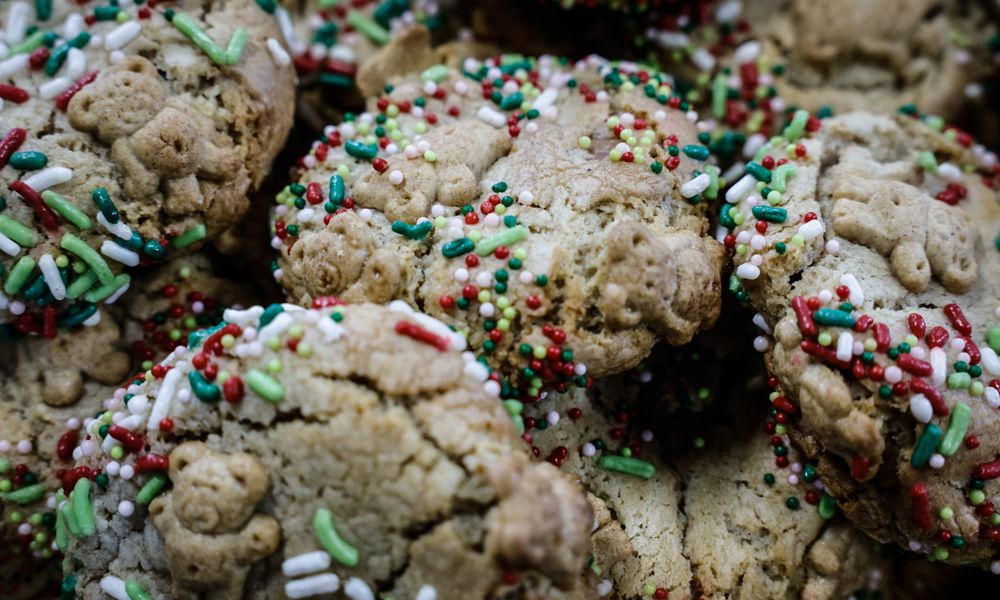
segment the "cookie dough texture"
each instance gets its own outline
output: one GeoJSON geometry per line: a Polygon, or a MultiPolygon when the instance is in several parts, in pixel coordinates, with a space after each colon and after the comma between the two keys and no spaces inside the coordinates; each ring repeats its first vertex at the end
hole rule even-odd
{"type": "MultiPolygon", "coordinates": [[[[194,2],[170,9],[198,26],[223,51],[240,30],[246,34],[246,45],[230,66],[217,64],[166,18],[164,10],[144,6],[119,9],[129,23],[99,20],[88,27],[74,2],[55,0],[48,20],[36,20],[35,9],[18,2],[6,7],[10,18],[27,10],[26,26],[39,26],[46,35],[72,33],[74,42],[61,64],[55,58],[69,47],[65,37],[58,37],[43,69],[18,68],[18,55],[7,59],[8,81],[28,93],[26,102],[6,102],[0,121],[0,133],[22,127],[27,134],[18,151],[43,153],[47,159],[46,170],[56,169],[56,179],[10,162],[0,172],[0,193],[8,200],[4,216],[32,230],[13,257],[4,254],[3,270],[9,274],[14,263],[29,255],[38,265],[45,255],[70,258],[69,285],[83,276],[99,275],[91,289],[77,290],[59,305],[99,302],[111,294],[95,292],[128,266],[176,253],[200,237],[213,237],[237,221],[248,207],[248,194],[258,187],[291,128],[295,77],[292,66],[283,63],[277,21],[252,1],[194,2]],[[35,177],[57,182],[47,188],[86,216],[72,223],[55,212],[53,227],[43,226],[36,209],[9,186],[19,180],[41,186],[35,177]],[[111,266],[109,271],[72,270],[72,266],[95,268],[66,243],[74,235],[111,266]],[[102,225],[92,194],[102,187],[118,211],[102,225]],[[138,254],[119,263],[104,246],[119,238],[138,254]],[[53,98],[51,89],[92,78],[69,99],[53,98]],[[176,249],[170,240],[189,234],[176,249]],[[272,39],[277,50],[268,49],[272,39]]],[[[9,302],[27,302],[29,316],[36,312],[33,301],[21,297],[30,286],[15,290],[5,285],[4,315],[9,302]]],[[[30,275],[29,284],[40,274],[37,268],[30,275]]]]}
{"type": "Polygon", "coordinates": [[[784,64],[786,73],[776,81],[780,95],[788,105],[816,110],[829,105],[836,113],[859,110],[889,113],[906,104],[915,104],[923,111],[949,118],[957,116],[967,101],[965,87],[989,75],[991,64],[985,41],[996,29],[996,20],[987,4],[957,0],[946,2],[899,0],[868,2],[864,0],[819,4],[805,0],[787,0],[769,3],[771,8],[763,13],[751,11],[759,19],[752,23],[765,47],[765,56],[770,64],[784,64]]]}
{"type": "MultiPolygon", "coordinates": [[[[635,384],[612,377],[597,394],[580,392],[554,397],[537,406],[539,418],[556,411],[560,416],[558,423],[533,433],[533,441],[543,459],[562,445],[569,453],[560,468],[581,478],[598,520],[591,537],[593,560],[602,573],[587,572],[575,597],[590,598],[603,591],[612,599],[648,598],[647,585],[668,590],[670,598],[845,598],[858,590],[867,590],[871,583],[890,588],[889,562],[871,540],[840,517],[825,521],[808,503],[794,511],[785,506],[786,496],[801,496],[802,486],[783,480],[790,471],[775,469],[773,450],[763,430],[763,406],[744,396],[726,406],[736,412],[711,428],[703,449],[691,449],[692,429],[674,431],[688,446],[664,448],[656,441],[640,442],[641,422],[634,416],[642,410],[634,402],[635,384]],[[648,479],[604,469],[597,462],[602,454],[617,454],[619,444],[642,448],[637,457],[655,466],[655,474],[648,479]],[[610,445],[592,458],[583,455],[583,447],[597,438],[610,445]],[[620,442],[609,436],[615,428],[628,432],[620,442]],[[765,473],[775,473],[779,478],[771,487],[764,482],[765,473]],[[575,408],[583,413],[574,419],[569,412],[575,408]],[[616,415],[631,415],[627,425],[616,415]]],[[[673,437],[655,426],[657,436],[673,437]]],[[[791,450],[790,459],[798,460],[797,452],[791,450]]],[[[695,426],[704,432],[705,420],[695,426]]]]}
{"type": "MultiPolygon", "coordinates": [[[[77,575],[82,598],[101,598],[100,581],[107,576],[137,581],[151,596],[243,598],[283,598],[290,579],[281,573],[283,560],[324,549],[312,525],[318,511],[330,511],[337,533],[358,551],[358,563],[348,566],[336,561],[325,571],[339,574],[342,587],[355,578],[377,593],[412,599],[423,585],[433,585],[439,598],[482,598],[527,592],[526,585],[568,587],[583,568],[592,516],[581,489],[550,465],[531,464],[509,416],[484,387],[485,372],[452,349],[444,351],[396,332],[398,322],[447,336],[447,328],[405,309],[360,305],[308,311],[290,305],[260,327],[261,309],[226,313],[236,343],[220,353],[212,352],[219,340],[208,337],[204,347],[173,355],[165,364],[184,374],[172,393],[164,378],[128,390],[148,399],[148,411],[167,393],[175,394],[168,413],[175,423],[170,434],[138,427],[150,453],[169,457],[171,485],[146,508],[138,504],[131,517],[119,513],[119,501],[132,500],[147,478],[112,477],[108,490],[92,494],[98,534],[72,540],[65,567],[77,575]],[[205,403],[191,393],[192,362],[201,351],[228,377],[243,377],[245,395],[231,402],[205,403]],[[280,396],[259,397],[254,381],[267,372],[281,388],[280,396]],[[524,572],[523,584],[503,583],[503,573],[524,572]]],[[[94,456],[83,464],[106,469],[107,456],[94,456]]],[[[120,462],[123,466],[136,461],[131,455],[120,462]]]]}
{"type": "MultiPolygon", "coordinates": [[[[956,562],[986,562],[1000,557],[992,523],[972,501],[975,467],[997,458],[1000,398],[991,382],[1000,372],[995,352],[1000,261],[994,241],[1000,224],[1000,208],[989,178],[995,157],[977,147],[967,148],[916,119],[855,113],[823,121],[821,131],[801,141],[808,153],[796,166],[780,206],[788,212],[784,224],[770,223],[761,250],[735,259],[751,300],[773,326],[774,340],[769,356],[770,365],[802,412],[794,428],[804,447],[822,459],[824,480],[852,520],[880,540],[927,552],[934,550],[956,562]],[[911,500],[912,487],[928,486],[929,513],[911,500]],[[797,296],[816,332],[801,327],[791,304],[797,296]],[[936,533],[940,528],[962,538],[963,544],[942,546],[936,533]],[[791,238],[810,229],[823,233],[795,246],[791,238]],[[762,258],[758,274],[745,266],[753,253],[762,258]],[[822,227],[804,224],[805,214],[814,213],[822,227]],[[774,251],[778,242],[788,243],[784,255],[774,251]],[[839,327],[824,318],[841,314],[839,327]],[[946,507],[954,512],[953,519],[939,516],[946,507]],[[920,512],[930,521],[921,526],[920,512]],[[825,334],[831,345],[821,346],[825,334]],[[923,438],[924,451],[915,450],[923,438]]],[[[737,207],[747,218],[737,229],[740,235],[756,226],[749,207],[759,196],[751,194],[737,207]]],[[[999,489],[995,479],[984,482],[984,502],[994,502],[999,489]]]]}
{"type": "MultiPolygon", "coordinates": [[[[643,86],[605,87],[600,60],[563,69],[552,58],[539,61],[537,85],[512,78],[501,95],[524,98],[522,110],[483,99],[480,82],[453,69],[432,70],[436,82],[416,74],[392,80],[392,92],[371,100],[368,113],[325,131],[326,136],[301,163],[296,187],[306,200],[287,189],[278,196],[272,243],[279,251],[277,276],[292,302],[307,304],[316,296],[335,295],[349,301],[401,299],[466,332],[477,351],[489,339],[484,324],[502,318],[509,327],[490,354],[498,364],[517,365],[519,343],[549,345],[541,330],[546,322],[565,331],[567,348],[596,375],[630,368],[645,356],[659,337],[679,345],[713,322],[718,314],[723,253],[716,242],[706,237],[705,202],[691,202],[680,195],[680,187],[695,177],[694,171],[715,168],[682,154],[675,171],[662,166],[669,158],[662,141],[673,134],[679,147],[696,143],[696,128],[683,112],[665,107],[645,94],[643,86]],[[613,123],[624,115],[627,123],[641,122],[646,129],[633,134],[656,143],[642,147],[642,162],[611,161],[608,154],[628,145],[616,138],[613,123]],[[395,129],[374,162],[350,155],[361,144],[373,143],[387,110],[395,129]],[[331,201],[331,181],[343,182],[348,209],[331,201]],[[505,119],[538,106],[512,136],[505,119]],[[433,226],[418,239],[396,232],[399,226],[433,226]],[[483,248],[492,240],[510,239],[498,252],[483,248]],[[464,252],[448,255],[457,244],[470,244],[464,252]]],[[[470,60],[463,69],[496,75],[498,67],[470,60]]],[[[620,83],[630,73],[614,73],[620,83]]]]}

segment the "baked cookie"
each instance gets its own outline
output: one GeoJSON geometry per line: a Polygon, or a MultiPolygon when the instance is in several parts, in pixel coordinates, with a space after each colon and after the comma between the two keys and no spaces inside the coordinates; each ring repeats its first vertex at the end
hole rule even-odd
{"type": "Polygon", "coordinates": [[[285,305],[225,311],[225,324],[189,336],[189,349],[180,348],[152,370],[150,380],[115,391],[104,413],[86,421],[78,470],[88,470],[59,509],[57,526],[68,527],[66,569],[82,598],[125,598],[139,588],[152,597],[299,598],[342,590],[349,598],[373,598],[375,592],[401,598],[482,598],[571,585],[583,567],[592,517],[582,491],[550,465],[531,463],[507,413],[496,399],[500,386],[471,355],[460,353],[465,341],[438,321],[413,311],[404,304],[337,306],[332,299],[317,299],[314,310],[285,305]]]}
{"type": "Polygon", "coordinates": [[[233,225],[248,206],[247,194],[261,182],[290,128],[293,110],[294,73],[275,19],[253,1],[189,2],[184,7],[162,8],[129,2],[84,10],[70,0],[54,0],[33,5],[20,1],[6,4],[4,44],[0,50],[0,95],[4,103],[0,118],[0,260],[0,327],[22,334],[54,338],[59,330],[97,323],[99,309],[116,301],[130,286],[129,268],[166,259],[233,225]]]}
{"type": "Polygon", "coordinates": [[[736,250],[735,286],[763,313],[758,321],[775,340],[759,339],[758,349],[768,351],[769,364],[788,392],[787,411],[805,449],[819,460],[824,481],[852,521],[878,539],[959,563],[979,562],[1000,571],[1000,516],[994,517],[993,505],[1000,493],[998,458],[1000,451],[1000,375],[998,313],[1000,302],[1000,259],[996,243],[1000,223],[995,156],[933,119],[853,113],[818,122],[799,113],[784,134],[759,149],[743,177],[727,190],[722,220],[734,230],[725,241],[736,250]]]}
{"type": "Polygon", "coordinates": [[[954,0],[943,2],[928,0],[888,0],[876,2],[856,0],[818,5],[808,0],[787,0],[767,3],[771,8],[753,25],[764,45],[765,61],[785,66],[786,72],[777,82],[780,95],[791,105],[815,111],[828,106],[837,113],[855,110],[889,113],[904,105],[913,104],[923,110],[949,119],[955,117],[975,93],[977,82],[991,71],[991,58],[986,50],[986,39],[997,30],[997,22],[988,3],[954,0]]]}
{"type": "Polygon", "coordinates": [[[439,65],[391,82],[388,92],[370,101],[369,112],[330,128],[301,161],[296,180],[276,197],[272,244],[279,252],[274,273],[293,302],[307,305],[318,296],[335,295],[349,301],[403,300],[456,328],[473,350],[502,375],[504,397],[536,396],[543,383],[587,385],[587,372],[596,375],[628,369],[644,357],[659,337],[679,345],[716,320],[723,254],[717,242],[706,237],[706,200],[717,194],[718,169],[706,161],[709,150],[697,142],[696,114],[680,111],[667,76],[625,65],[613,66],[597,58],[568,66],[549,56],[536,61],[508,55],[498,61],[466,60],[462,72],[439,65]]]}
{"type": "Polygon", "coordinates": [[[523,409],[535,426],[528,432],[536,456],[580,477],[598,519],[592,538],[592,566],[580,583],[576,597],[624,599],[666,598],[686,600],[694,598],[844,598],[856,591],[892,590],[892,565],[888,554],[836,513],[835,504],[816,477],[815,464],[804,459],[790,444],[782,425],[766,418],[759,397],[768,395],[762,380],[743,380],[748,366],[756,366],[755,361],[729,362],[729,385],[720,386],[718,379],[702,379],[699,386],[726,395],[698,418],[676,414],[663,420],[662,409],[688,393],[685,387],[670,383],[682,377],[701,379],[687,359],[676,365],[671,361],[654,361],[638,372],[602,380],[593,391],[554,395],[523,409]]]}

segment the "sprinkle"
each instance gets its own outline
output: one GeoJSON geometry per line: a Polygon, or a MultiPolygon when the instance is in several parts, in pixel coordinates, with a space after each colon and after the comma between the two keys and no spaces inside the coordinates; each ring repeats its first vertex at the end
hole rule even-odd
{"type": "Polygon", "coordinates": [[[922,394],[915,394],[911,396],[909,403],[910,411],[916,421],[923,423],[928,423],[931,419],[933,415],[933,409],[931,404],[927,397],[922,394]]]}
{"type": "Polygon", "coordinates": [[[334,526],[332,514],[328,509],[322,508],[316,510],[313,521],[314,530],[320,542],[330,555],[340,563],[348,567],[357,566],[360,556],[358,550],[341,537],[334,526]]]}
{"type": "Polygon", "coordinates": [[[200,223],[199,224],[192,226],[179,236],[173,240],[172,245],[176,248],[180,249],[191,245],[205,238],[207,231],[206,226],[200,223]]]}
{"type": "Polygon", "coordinates": [[[801,225],[798,230],[798,235],[802,236],[803,240],[808,241],[813,239],[823,234],[825,227],[823,223],[818,219],[814,219],[801,225]]]}
{"type": "Polygon", "coordinates": [[[27,137],[27,131],[22,128],[11,128],[0,141],[0,168],[6,166],[14,153],[23,143],[27,137]]]}
{"type": "Polygon", "coordinates": [[[178,384],[183,374],[183,370],[179,365],[168,371],[164,377],[147,421],[146,428],[152,431],[159,430],[159,424],[169,413],[170,406],[178,384]]]}
{"type": "Polygon", "coordinates": [[[29,203],[44,227],[50,230],[54,230],[58,228],[58,222],[54,212],[46,205],[39,193],[28,184],[26,180],[17,180],[8,185],[11,190],[17,192],[25,201],[29,203]]]}
{"type": "Polygon", "coordinates": [[[209,56],[211,60],[217,64],[224,66],[232,65],[238,62],[242,56],[248,37],[246,30],[242,27],[238,28],[233,34],[225,51],[218,46],[199,25],[196,20],[186,14],[174,12],[169,8],[165,16],[178,30],[186,36],[197,46],[209,56]]]}
{"type": "Polygon", "coordinates": [[[424,238],[433,228],[433,222],[425,220],[413,225],[400,220],[395,220],[391,226],[391,230],[396,233],[403,235],[407,238],[413,240],[419,240],[424,238]]]}
{"type": "Polygon", "coordinates": [[[76,255],[89,265],[97,276],[99,281],[103,284],[109,284],[114,280],[114,276],[110,268],[101,256],[92,248],[80,239],[69,233],[65,233],[60,242],[60,247],[76,255]]]}
{"type": "Polygon", "coordinates": [[[486,105],[480,107],[477,113],[477,117],[483,122],[496,128],[502,127],[506,125],[507,119],[506,115],[486,105]]]}
{"type": "Polygon", "coordinates": [[[19,259],[11,269],[4,284],[4,293],[10,296],[15,295],[24,285],[35,266],[35,260],[30,256],[26,255],[19,259]]]}
{"type": "Polygon", "coordinates": [[[316,550],[316,551],[302,554],[285,560],[282,564],[282,568],[283,574],[287,577],[295,577],[301,575],[314,573],[328,569],[331,563],[331,558],[328,552],[316,550]]]}
{"type": "Polygon", "coordinates": [[[23,224],[4,215],[0,214],[0,233],[8,237],[22,247],[33,247],[38,243],[38,239],[37,235],[34,231],[23,224]]]}
{"type": "Polygon", "coordinates": [[[772,176],[772,172],[757,162],[749,162],[746,166],[747,173],[753,176],[757,180],[767,183],[771,182],[772,176]]]}
{"type": "Polygon", "coordinates": [[[28,186],[39,193],[51,187],[67,182],[73,177],[73,170],[63,167],[49,167],[23,180],[24,184],[28,186]]]}
{"type": "Polygon", "coordinates": [[[79,229],[84,230],[90,228],[92,224],[90,218],[71,203],[49,190],[47,190],[41,193],[42,198],[46,205],[79,229]]]}
{"type": "MultiPolygon", "coordinates": [[[[327,573],[287,582],[285,586],[285,594],[288,598],[293,599],[305,598],[322,594],[330,594],[336,592],[340,587],[340,578],[335,574],[331,573],[327,573]]],[[[326,559],[329,561],[328,554],[326,559]]]]}
{"type": "Polygon", "coordinates": [[[71,49],[77,49],[85,47],[89,42],[91,38],[91,33],[84,31],[79,33],[73,38],[67,41],[53,50],[45,64],[45,73],[51,77],[60,69],[71,49]]]}
{"type": "Polygon", "coordinates": [[[446,79],[449,74],[449,70],[447,66],[440,64],[428,68],[423,71],[420,76],[421,80],[425,82],[429,81],[438,83],[446,79]]]}
{"type": "Polygon", "coordinates": [[[462,237],[447,243],[442,246],[442,254],[447,258],[454,258],[470,252],[476,248],[476,244],[470,239],[466,237],[462,237]]]}
{"type": "Polygon", "coordinates": [[[501,246],[509,246],[524,238],[528,233],[526,228],[520,224],[482,240],[475,246],[476,253],[480,256],[486,256],[492,254],[495,250],[501,246]]]}
{"type": "Polygon", "coordinates": [[[281,383],[271,376],[257,369],[253,369],[246,374],[244,379],[248,387],[260,396],[269,402],[276,403],[280,402],[284,397],[284,389],[281,383]]]}
{"type": "Polygon", "coordinates": [[[116,600],[131,600],[127,592],[125,581],[117,577],[110,575],[105,575],[100,581],[100,587],[102,591],[116,600]]]}
{"type": "Polygon", "coordinates": [[[192,370],[188,374],[189,383],[196,397],[203,402],[210,403],[217,402],[221,396],[221,389],[216,385],[208,381],[200,372],[192,370]]]}
{"type": "Polygon", "coordinates": [[[73,97],[84,87],[88,85],[94,81],[100,72],[95,70],[84,75],[79,78],[63,91],[55,97],[55,106],[61,111],[65,111],[73,97]]]}
{"type": "Polygon", "coordinates": [[[0,252],[3,252],[13,257],[20,253],[22,247],[2,233],[0,233],[0,252]]]}
{"type": "Polygon", "coordinates": [[[914,483],[910,488],[910,493],[912,516],[918,527],[922,530],[929,530],[932,525],[929,494],[928,488],[925,483],[914,483]]]}
{"type": "Polygon", "coordinates": [[[363,581],[355,577],[350,577],[345,584],[344,593],[352,600],[375,600],[375,597],[369,586],[363,581]]]}
{"type": "Polygon", "coordinates": [[[938,447],[939,452],[944,456],[952,456],[960,447],[968,427],[971,417],[971,409],[968,404],[960,402],[954,405],[947,430],[938,447]]]}
{"type": "Polygon", "coordinates": [[[101,253],[110,258],[127,266],[133,267],[139,265],[140,259],[138,254],[110,240],[104,240],[101,246],[101,253]]]}
{"type": "Polygon", "coordinates": [[[36,484],[23,487],[13,492],[0,493],[0,497],[6,501],[12,502],[20,505],[24,505],[33,503],[45,496],[48,490],[46,484],[36,484]]]}
{"type": "Polygon", "coordinates": [[[373,20],[362,13],[357,11],[349,11],[346,22],[376,45],[381,46],[387,44],[390,39],[390,35],[388,31],[373,20]]]}
{"type": "Polygon", "coordinates": [[[942,435],[941,429],[935,423],[929,423],[925,427],[917,443],[914,448],[911,458],[911,465],[915,468],[919,469],[925,467],[937,447],[942,435]]]}
{"type": "Polygon", "coordinates": [[[132,600],[152,600],[151,596],[143,589],[139,583],[133,580],[129,580],[125,585],[125,589],[129,599],[132,600]]]}
{"type": "Polygon", "coordinates": [[[943,311],[955,329],[960,333],[965,336],[971,335],[972,328],[961,309],[957,304],[952,303],[944,306],[943,311]]]}
{"type": "Polygon", "coordinates": [[[96,303],[104,301],[110,304],[114,302],[123,292],[127,290],[131,280],[130,276],[126,274],[121,274],[114,278],[111,282],[89,290],[84,294],[84,298],[87,302],[96,303]]]}
{"type": "Polygon", "coordinates": [[[142,27],[141,23],[136,20],[130,20],[116,27],[104,35],[104,48],[109,51],[119,50],[131,42],[141,33],[142,27]]]}
{"type": "Polygon", "coordinates": [[[705,191],[711,183],[711,178],[708,173],[701,173],[701,174],[688,181],[681,185],[680,190],[682,197],[687,198],[692,198],[705,191]]]}
{"type": "Polygon", "coordinates": [[[757,205],[752,208],[752,214],[757,220],[773,223],[784,223],[787,218],[787,210],[783,208],[763,205],[757,205]]]}
{"type": "Polygon", "coordinates": [[[795,174],[795,165],[792,163],[785,163],[775,168],[772,174],[772,178],[769,187],[779,192],[785,192],[786,190],[787,178],[795,174]]]}
{"type": "Polygon", "coordinates": [[[740,279],[749,280],[756,280],[761,274],[760,268],[750,262],[746,262],[738,266],[736,270],[736,274],[740,279]]]}
{"type": "Polygon", "coordinates": [[[150,478],[142,487],[136,495],[136,502],[142,505],[147,505],[156,498],[169,481],[167,476],[161,473],[157,473],[150,478]]]}
{"type": "Polygon", "coordinates": [[[636,476],[645,479],[649,479],[655,474],[656,470],[654,465],[648,462],[636,458],[612,455],[604,455],[597,459],[598,466],[604,469],[636,476]]]}
{"type": "Polygon", "coordinates": [[[14,168],[20,170],[36,170],[44,167],[47,163],[48,158],[44,153],[35,151],[26,151],[22,152],[15,152],[10,158],[9,164],[14,168]]]}
{"type": "Polygon", "coordinates": [[[374,144],[365,144],[362,142],[354,140],[350,140],[345,143],[345,149],[348,154],[355,158],[369,160],[375,157],[378,152],[378,147],[374,144]]]}
{"type": "Polygon", "coordinates": [[[443,336],[439,336],[427,330],[406,321],[398,321],[395,327],[396,332],[411,338],[417,341],[434,347],[443,352],[448,350],[450,346],[450,340],[443,336]]]}
{"type": "Polygon", "coordinates": [[[38,263],[39,269],[42,273],[43,278],[53,297],[57,300],[63,300],[66,296],[66,288],[59,270],[54,259],[51,254],[46,253],[39,258],[38,263]]]}
{"type": "Polygon", "coordinates": [[[809,112],[803,109],[795,111],[792,121],[785,129],[782,135],[790,142],[794,142],[802,136],[809,118],[809,112]]]}
{"type": "Polygon", "coordinates": [[[91,481],[85,477],[81,477],[76,483],[71,495],[72,509],[80,530],[83,537],[87,537],[96,533],[96,525],[94,519],[93,509],[90,501],[91,481]]]}

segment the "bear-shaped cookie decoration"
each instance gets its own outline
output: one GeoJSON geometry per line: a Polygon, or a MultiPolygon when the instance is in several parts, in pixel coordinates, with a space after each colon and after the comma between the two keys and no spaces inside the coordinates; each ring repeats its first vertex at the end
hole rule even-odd
{"type": "Polygon", "coordinates": [[[115,67],[93,84],[80,91],[67,106],[70,123],[79,130],[92,133],[103,142],[110,144],[112,157],[124,173],[124,193],[136,199],[162,192],[165,200],[164,210],[175,217],[217,208],[229,202],[217,203],[222,196],[237,198],[245,195],[247,187],[234,184],[248,179],[240,173],[245,169],[237,148],[217,146],[213,141],[216,136],[211,121],[183,102],[167,98],[166,84],[151,61],[139,56],[132,56],[115,67]]]}
{"type": "Polygon", "coordinates": [[[200,442],[186,442],[171,452],[169,475],[173,485],[172,491],[156,499],[150,506],[153,522],[164,539],[169,566],[173,577],[173,597],[179,600],[206,598],[217,600],[236,600],[242,597],[246,574],[254,563],[275,552],[279,546],[281,534],[279,525],[273,517],[255,514],[257,505],[269,488],[268,471],[258,460],[246,453],[228,454],[217,452],[200,442]]]}

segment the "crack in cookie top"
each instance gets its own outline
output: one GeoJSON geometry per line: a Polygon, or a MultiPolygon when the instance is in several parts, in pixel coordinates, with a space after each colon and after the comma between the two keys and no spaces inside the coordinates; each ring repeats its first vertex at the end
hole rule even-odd
{"type": "Polygon", "coordinates": [[[235,223],[248,205],[247,193],[259,184],[291,125],[294,84],[290,58],[275,37],[279,31],[274,18],[249,0],[161,5],[131,1],[82,7],[66,0],[6,3],[0,51],[0,327],[9,333],[56,337],[58,330],[97,323],[100,305],[114,303],[130,286],[129,268],[164,260],[235,223]]]}
{"type": "Polygon", "coordinates": [[[87,599],[105,593],[124,600],[128,586],[158,597],[208,591],[232,599],[266,590],[266,597],[305,597],[343,590],[351,598],[371,597],[373,589],[408,598],[436,591],[436,598],[487,598],[509,593],[568,587],[583,568],[592,516],[579,488],[548,465],[531,464],[506,412],[492,396],[486,369],[461,349],[465,341],[441,323],[406,306],[344,305],[325,298],[315,310],[285,305],[225,311],[225,323],[197,333],[151,370],[148,379],[117,390],[102,413],[83,422],[84,433],[72,451],[78,462],[56,500],[56,541],[66,553],[78,591],[87,599]]]}
{"type": "Polygon", "coordinates": [[[292,301],[308,304],[314,297],[333,294],[350,301],[404,300],[453,326],[485,363],[497,369],[503,398],[535,398],[546,382],[558,389],[587,385],[588,367],[597,374],[626,370],[647,354],[658,336],[678,345],[715,320],[718,310],[722,251],[706,234],[705,206],[718,193],[719,169],[708,162],[710,150],[696,141],[697,114],[683,111],[668,76],[631,65],[613,65],[596,57],[572,65],[547,56],[536,61],[509,55],[496,60],[466,60],[461,71],[441,65],[393,81],[365,112],[327,130],[300,163],[296,179],[275,198],[272,245],[280,252],[273,271],[292,301]]]}
{"type": "Polygon", "coordinates": [[[1000,256],[996,241],[1000,228],[1000,211],[995,190],[1000,172],[995,157],[959,131],[943,127],[939,119],[899,114],[891,116],[852,113],[819,122],[800,112],[787,131],[761,148],[741,179],[729,187],[721,221],[731,229],[724,242],[736,251],[732,288],[762,311],[756,321],[766,332],[755,343],[785,387],[794,412],[799,411],[803,444],[826,457],[824,479],[851,519],[880,539],[962,562],[1000,559],[1000,521],[991,508],[999,492],[993,465],[1000,453],[1000,358],[1000,256]]]}

